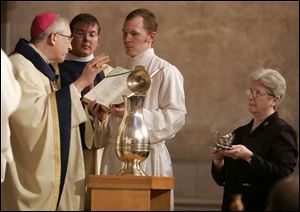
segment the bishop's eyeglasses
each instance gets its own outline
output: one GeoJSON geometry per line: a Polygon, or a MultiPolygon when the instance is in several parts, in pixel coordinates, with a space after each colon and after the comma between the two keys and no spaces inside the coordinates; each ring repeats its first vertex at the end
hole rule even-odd
{"type": "Polygon", "coordinates": [[[61,36],[65,37],[70,41],[68,42],[72,42],[73,37],[71,36],[65,35],[61,33],[57,33],[59,32],[55,33],[61,36]]]}

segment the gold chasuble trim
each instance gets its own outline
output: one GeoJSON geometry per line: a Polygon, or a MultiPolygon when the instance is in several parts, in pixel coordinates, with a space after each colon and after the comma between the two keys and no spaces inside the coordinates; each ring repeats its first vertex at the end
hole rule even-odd
{"type": "Polygon", "coordinates": [[[55,168],[55,191],[54,193],[52,209],[55,211],[56,210],[59,196],[60,187],[61,169],[60,140],[60,135],[59,120],[55,92],[52,92],[50,95],[50,101],[52,114],[53,118],[54,134],[54,148],[55,168]]]}

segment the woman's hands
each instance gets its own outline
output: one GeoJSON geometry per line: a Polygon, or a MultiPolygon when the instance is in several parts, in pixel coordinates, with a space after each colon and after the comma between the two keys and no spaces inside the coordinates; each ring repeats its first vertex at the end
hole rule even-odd
{"type": "Polygon", "coordinates": [[[239,144],[237,145],[232,145],[233,148],[229,150],[226,150],[222,153],[226,156],[230,157],[234,159],[242,159],[248,161],[253,155],[252,151],[249,150],[246,146],[239,144]]]}
{"type": "Polygon", "coordinates": [[[216,169],[221,169],[223,167],[224,163],[224,156],[223,152],[226,150],[221,150],[215,149],[212,151],[213,161],[214,165],[218,168],[216,169]]]}
{"type": "Polygon", "coordinates": [[[250,163],[251,159],[253,155],[253,152],[249,150],[246,146],[239,144],[237,145],[232,145],[232,149],[224,150],[222,150],[216,149],[212,151],[213,161],[213,162],[217,168],[221,168],[224,164],[224,156],[230,157],[234,159],[242,159],[250,163]]]}

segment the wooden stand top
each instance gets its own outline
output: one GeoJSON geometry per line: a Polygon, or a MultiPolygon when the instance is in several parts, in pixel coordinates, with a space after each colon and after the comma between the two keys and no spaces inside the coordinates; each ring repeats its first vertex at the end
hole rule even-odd
{"type": "Polygon", "coordinates": [[[173,177],[168,177],[146,176],[123,176],[113,175],[109,176],[101,175],[90,175],[88,179],[88,187],[92,189],[101,189],[106,188],[113,189],[111,188],[120,189],[174,189],[175,182],[175,178],[173,177]]]}

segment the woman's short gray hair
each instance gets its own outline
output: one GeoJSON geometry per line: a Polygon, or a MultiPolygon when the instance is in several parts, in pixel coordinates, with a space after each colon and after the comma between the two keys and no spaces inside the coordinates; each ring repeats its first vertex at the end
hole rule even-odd
{"type": "Polygon", "coordinates": [[[280,99],[280,101],[284,98],[286,90],[286,82],[282,75],[277,71],[272,69],[266,69],[262,68],[254,72],[250,75],[250,81],[256,81],[260,83],[264,86],[265,86],[268,92],[269,93],[280,99]]]}

